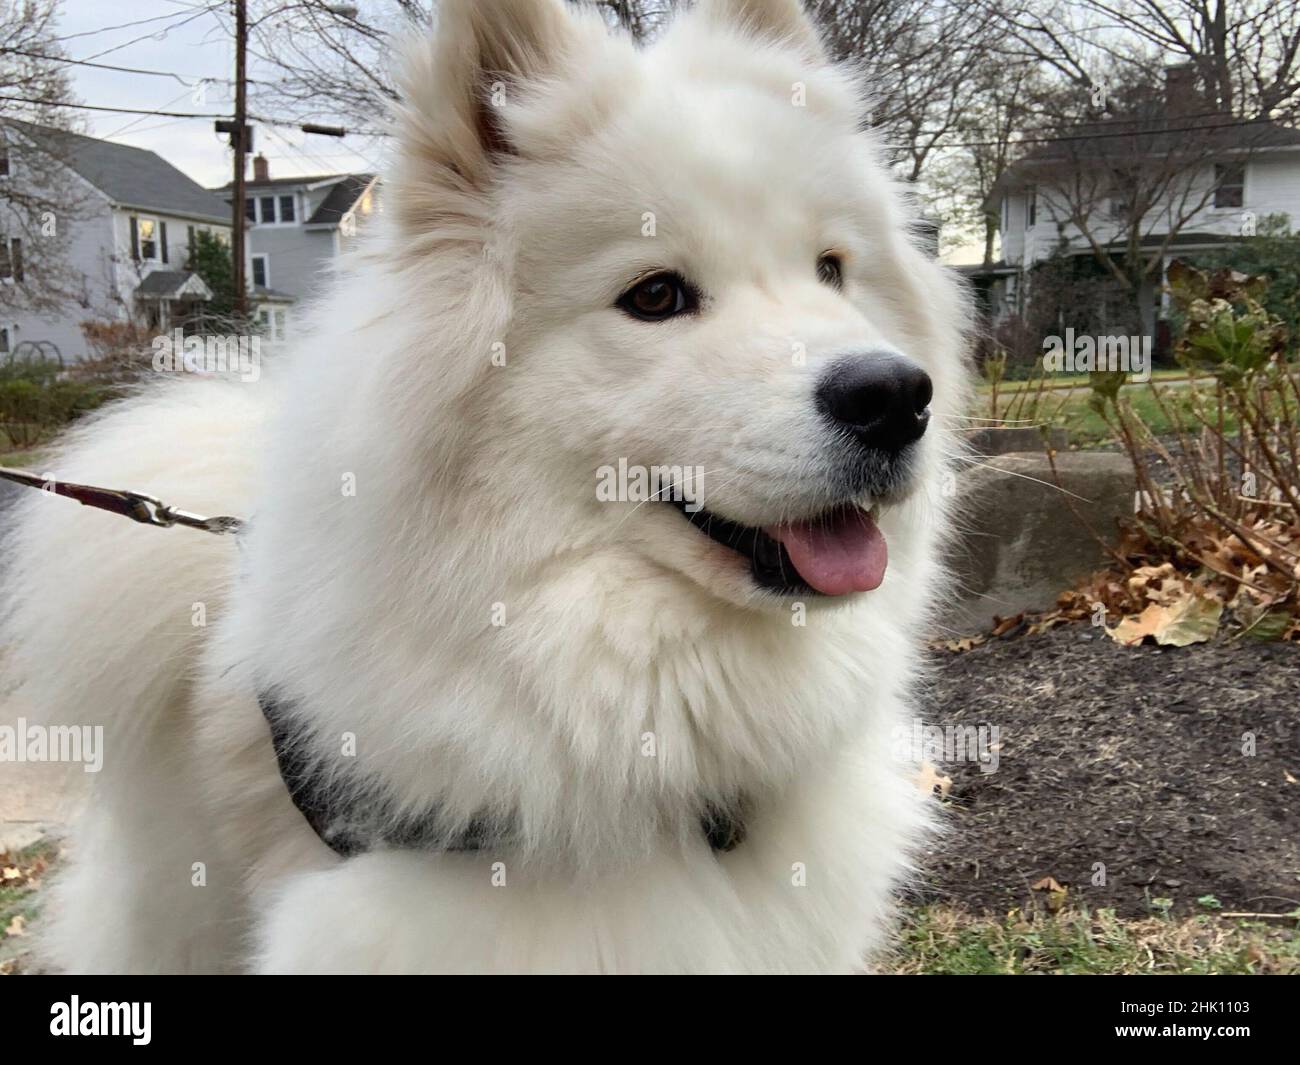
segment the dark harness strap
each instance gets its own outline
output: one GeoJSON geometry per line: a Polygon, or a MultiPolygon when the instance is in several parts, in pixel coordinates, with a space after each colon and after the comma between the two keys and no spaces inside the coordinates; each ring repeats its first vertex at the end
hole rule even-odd
{"type": "MultiPolygon", "coordinates": [[[[313,766],[293,741],[286,715],[277,700],[264,693],[259,693],[258,703],[269,727],[280,775],[296,808],[323,842],[344,858],[369,851],[378,845],[440,853],[482,851],[508,842],[509,827],[489,818],[474,819],[460,831],[447,832],[435,807],[420,817],[394,818],[382,804],[370,804],[369,814],[362,813],[321,770],[313,766]]],[[[729,852],[745,840],[745,823],[737,813],[712,802],[705,802],[700,817],[700,829],[714,852],[729,852]]]]}

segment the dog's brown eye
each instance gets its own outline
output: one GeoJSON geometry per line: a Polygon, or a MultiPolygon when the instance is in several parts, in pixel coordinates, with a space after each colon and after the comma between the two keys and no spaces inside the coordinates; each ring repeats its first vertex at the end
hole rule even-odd
{"type": "Polygon", "coordinates": [[[621,296],[616,305],[632,316],[645,321],[659,321],[697,309],[698,299],[693,288],[681,276],[671,272],[665,272],[646,278],[639,282],[621,296]]]}
{"type": "Polygon", "coordinates": [[[825,254],[817,260],[817,273],[820,281],[837,289],[843,288],[843,268],[841,259],[837,256],[832,254],[825,254]]]}

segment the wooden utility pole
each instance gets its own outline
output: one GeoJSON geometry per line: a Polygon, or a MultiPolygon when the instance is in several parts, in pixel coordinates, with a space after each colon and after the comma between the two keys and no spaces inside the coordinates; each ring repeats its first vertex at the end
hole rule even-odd
{"type": "Polygon", "coordinates": [[[231,134],[234,157],[232,208],[232,250],[234,285],[233,312],[241,320],[247,317],[247,295],[245,265],[245,158],[249,149],[246,120],[246,53],[247,23],[246,0],[233,0],[235,8],[236,30],[235,46],[236,50],[234,127],[231,134]]]}

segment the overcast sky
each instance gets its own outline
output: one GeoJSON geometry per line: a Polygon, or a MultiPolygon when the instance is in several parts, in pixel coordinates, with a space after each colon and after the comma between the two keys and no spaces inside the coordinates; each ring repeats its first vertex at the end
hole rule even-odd
{"type": "MultiPolygon", "coordinates": [[[[234,60],[227,5],[221,17],[208,10],[212,0],[63,0],[59,36],[67,57],[157,71],[166,71],[179,77],[158,77],[69,65],[77,102],[112,107],[219,113],[233,110],[231,86],[227,81],[207,84],[205,98],[196,97],[196,87],[202,78],[233,78],[234,60]]],[[[231,179],[232,156],[225,137],[214,132],[211,120],[166,118],[81,111],[90,135],[153,150],[206,187],[223,184],[231,179]]],[[[348,140],[304,135],[295,130],[255,126],[255,148],[267,156],[273,176],[376,170],[381,161],[373,140],[356,142],[366,157],[348,149],[348,140]]],[[[250,56],[249,77],[257,78],[260,70],[250,56]]]]}

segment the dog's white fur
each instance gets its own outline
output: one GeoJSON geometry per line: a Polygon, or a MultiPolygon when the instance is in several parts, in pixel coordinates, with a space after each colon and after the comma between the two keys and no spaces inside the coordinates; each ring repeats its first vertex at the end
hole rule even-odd
{"type": "Polygon", "coordinates": [[[244,544],[188,531],[155,531],[35,493],[20,503],[8,578],[10,659],[21,701],[55,722],[105,725],[105,767],[53,900],[45,944],[52,965],[71,971],[851,971],[882,942],[894,890],[924,823],[909,767],[891,756],[891,730],[906,717],[918,635],[944,520],[942,435],[962,404],[962,301],[952,280],[912,245],[906,205],[858,125],[863,103],[855,79],[827,62],[794,0],[706,0],[645,49],[556,0],[444,0],[438,33],[407,61],[397,164],[384,218],[333,283],[283,372],[257,386],[205,380],[156,389],[91,421],[48,464],[61,478],[142,489],[197,512],[253,515],[244,544]],[[749,525],[814,514],[834,503],[829,439],[812,406],[812,382],[836,354],[887,345],[923,364],[935,383],[934,426],[921,443],[915,493],[880,517],[892,558],[882,587],[847,599],[794,601],[756,589],[742,560],[691,528],[671,506],[597,502],[594,470],[614,462],[703,465],[707,507],[749,525]],[[304,747],[328,768],[355,735],[347,768],[410,811],[436,800],[459,825],[486,811],[513,819],[510,845],[443,855],[383,849],[342,862],[318,840],[287,797],[254,695],[259,687],[289,692],[304,747]],[[638,273],[665,265],[688,272],[710,296],[703,314],[656,324],[634,321],[611,304],[638,273]],[[701,801],[747,800],[745,843],[713,854],[697,828],[701,801]],[[846,255],[845,292],[818,283],[813,263],[829,247],[846,255]]]}

